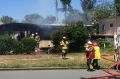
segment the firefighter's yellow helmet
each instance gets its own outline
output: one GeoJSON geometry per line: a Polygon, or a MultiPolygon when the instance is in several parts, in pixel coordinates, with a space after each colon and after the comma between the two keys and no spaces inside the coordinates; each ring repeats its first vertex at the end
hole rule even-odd
{"type": "Polygon", "coordinates": [[[63,39],[66,39],[65,35],[64,37],[63,35],[63,39]]]}

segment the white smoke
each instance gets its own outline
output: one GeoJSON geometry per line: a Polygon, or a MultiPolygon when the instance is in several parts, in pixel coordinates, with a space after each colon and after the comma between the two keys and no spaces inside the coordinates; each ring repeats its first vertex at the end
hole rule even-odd
{"type": "Polygon", "coordinates": [[[42,15],[43,17],[50,16],[52,15],[53,16],[55,12],[55,7],[54,2],[55,4],[54,0],[37,0],[37,1],[39,5],[39,9],[40,13],[39,11],[40,15],[42,15]],[[53,11],[53,12],[52,13],[52,11],[53,11]]]}

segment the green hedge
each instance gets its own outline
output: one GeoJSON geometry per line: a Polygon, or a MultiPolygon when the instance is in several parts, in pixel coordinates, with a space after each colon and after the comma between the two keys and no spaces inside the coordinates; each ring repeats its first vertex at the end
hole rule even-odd
{"type": "Polygon", "coordinates": [[[9,37],[5,37],[1,36],[0,39],[0,54],[5,54],[10,51],[12,46],[11,45],[13,44],[13,40],[9,37]]]}
{"type": "Polygon", "coordinates": [[[24,38],[23,40],[19,41],[13,39],[8,36],[3,36],[5,37],[1,36],[3,37],[0,36],[0,54],[9,54],[10,51],[13,51],[13,54],[23,54],[24,53],[29,54],[33,52],[34,52],[35,46],[36,48],[37,43],[34,39],[30,38],[24,38]]]}
{"type": "Polygon", "coordinates": [[[34,53],[35,48],[37,45],[37,43],[34,39],[30,38],[26,38],[21,41],[22,45],[23,43],[23,51],[27,53],[28,54],[32,53],[33,51],[34,53]]]}
{"type": "Polygon", "coordinates": [[[98,40],[97,38],[98,45],[102,48],[104,48],[104,43],[105,45],[105,47],[108,48],[114,47],[113,43],[110,41],[106,39],[99,38],[98,40]]]}
{"type": "Polygon", "coordinates": [[[24,53],[23,46],[23,45],[20,41],[14,40],[13,44],[11,46],[11,50],[12,50],[14,54],[23,54],[24,53]]]}

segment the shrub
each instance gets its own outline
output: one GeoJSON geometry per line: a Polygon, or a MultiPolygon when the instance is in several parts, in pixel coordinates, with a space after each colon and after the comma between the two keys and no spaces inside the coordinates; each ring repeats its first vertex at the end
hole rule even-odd
{"type": "Polygon", "coordinates": [[[14,54],[23,54],[24,52],[23,45],[20,41],[14,40],[13,44],[12,45],[12,50],[14,54]]]}
{"type": "Polygon", "coordinates": [[[33,52],[37,44],[37,43],[34,39],[30,38],[25,38],[21,41],[18,41],[13,39],[8,36],[0,36],[0,54],[9,54],[10,51],[13,51],[14,54],[23,54],[24,53],[29,54],[33,52]]]}
{"type": "Polygon", "coordinates": [[[24,38],[21,42],[23,45],[23,51],[27,53],[28,54],[32,53],[35,49],[35,48],[37,45],[37,43],[34,39],[30,38],[24,38]]]}
{"type": "Polygon", "coordinates": [[[13,40],[9,37],[8,36],[6,37],[0,36],[0,54],[7,54],[11,49],[11,45],[13,44],[13,40]]]}
{"type": "Polygon", "coordinates": [[[104,44],[106,48],[113,47],[113,46],[112,42],[106,39],[99,38],[98,40],[97,38],[97,41],[100,47],[103,48],[104,48],[104,44]]]}
{"type": "Polygon", "coordinates": [[[24,38],[23,40],[19,41],[17,41],[15,40],[12,46],[12,49],[15,54],[23,54],[24,53],[25,54],[29,54],[33,52],[34,52],[35,48],[37,44],[37,43],[34,39],[30,38],[24,38]]]}
{"type": "Polygon", "coordinates": [[[52,37],[53,43],[55,46],[55,48],[59,47],[61,38],[63,37],[61,36],[66,36],[68,38],[69,42],[70,42],[69,47],[71,51],[74,50],[72,51],[76,50],[75,51],[80,49],[80,46],[83,46],[86,41],[87,38],[88,40],[89,34],[87,28],[83,26],[83,23],[75,23],[77,24],[73,24],[65,27],[54,32],[53,31],[52,37]]]}

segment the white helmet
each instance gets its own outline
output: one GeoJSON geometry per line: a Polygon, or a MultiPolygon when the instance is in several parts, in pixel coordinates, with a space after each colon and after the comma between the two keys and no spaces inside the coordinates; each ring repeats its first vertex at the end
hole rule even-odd
{"type": "Polygon", "coordinates": [[[92,44],[92,42],[90,41],[88,41],[87,44],[92,44]]]}
{"type": "Polygon", "coordinates": [[[66,39],[65,35],[64,37],[63,35],[63,39],[66,39]]]}
{"type": "Polygon", "coordinates": [[[37,31],[36,34],[37,35],[38,35],[37,31]]]}
{"type": "Polygon", "coordinates": [[[31,35],[34,36],[34,34],[31,35]]]}

